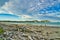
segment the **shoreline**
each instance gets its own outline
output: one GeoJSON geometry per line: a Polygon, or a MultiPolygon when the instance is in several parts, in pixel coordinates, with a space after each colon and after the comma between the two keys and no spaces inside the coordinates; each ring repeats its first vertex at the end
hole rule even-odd
{"type": "Polygon", "coordinates": [[[15,23],[11,22],[13,23],[9,22],[0,22],[0,23],[5,24],[11,25],[9,24],[13,25],[11,24],[16,25],[22,24],[25,25],[33,25],[44,26],[55,27],[60,27],[60,25],[56,25],[50,24],[41,24],[37,23],[39,24],[33,23],[15,23]]]}
{"type": "Polygon", "coordinates": [[[27,24],[22,23],[24,24],[20,23],[22,24],[17,24],[5,23],[0,23],[0,24],[11,25],[26,25],[37,26],[49,27],[55,28],[53,27],[58,28],[60,28],[60,26],[55,26],[47,25],[43,25],[39,24],[41,25],[33,24],[29,24],[25,23],[27,24]]]}
{"type": "MultiPolygon", "coordinates": [[[[37,40],[38,39],[38,40],[45,40],[46,39],[46,40],[55,39],[57,38],[57,39],[60,39],[60,36],[59,36],[60,35],[60,27],[59,28],[58,27],[44,26],[41,25],[39,26],[39,25],[31,25],[31,24],[4,24],[4,23],[0,23],[0,26],[3,27],[3,30],[6,31],[4,32],[4,35],[6,35],[7,37],[5,37],[4,36],[2,38],[6,38],[7,39],[9,37],[9,39],[11,38],[11,35],[14,40],[16,39],[17,40],[18,39],[18,40],[25,39],[25,40],[28,40],[28,39],[31,40],[32,39],[32,40],[37,40]],[[15,37],[14,39],[13,37],[15,37]],[[12,34],[12,35],[11,34],[12,34]],[[27,38],[27,39],[26,39],[27,38]]],[[[2,35],[3,35],[3,34],[2,35]]],[[[0,36],[1,36],[1,35],[0,36]]]]}

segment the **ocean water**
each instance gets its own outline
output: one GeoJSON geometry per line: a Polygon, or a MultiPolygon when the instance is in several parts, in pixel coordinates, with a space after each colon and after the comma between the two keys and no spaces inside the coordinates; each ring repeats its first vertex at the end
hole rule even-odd
{"type": "Polygon", "coordinates": [[[44,22],[40,22],[38,23],[25,23],[28,24],[37,25],[41,25],[46,26],[44,25],[48,26],[52,26],[55,27],[57,27],[55,26],[60,27],[60,22],[50,22],[42,23],[44,22]]]}
{"type": "Polygon", "coordinates": [[[48,26],[59,27],[60,27],[60,22],[45,22],[47,23],[41,22],[20,22],[22,23],[18,22],[5,22],[8,24],[26,24],[37,25],[41,25],[46,26],[44,25],[48,26]]]}

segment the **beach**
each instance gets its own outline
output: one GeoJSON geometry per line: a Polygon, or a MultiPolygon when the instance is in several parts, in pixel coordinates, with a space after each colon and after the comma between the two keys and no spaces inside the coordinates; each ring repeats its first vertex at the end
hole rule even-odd
{"type": "Polygon", "coordinates": [[[60,27],[47,26],[40,25],[36,25],[26,24],[1,24],[0,22],[0,27],[2,27],[4,31],[4,33],[0,35],[0,39],[1,38],[5,40],[10,40],[8,39],[13,40],[60,40],[60,27]]]}

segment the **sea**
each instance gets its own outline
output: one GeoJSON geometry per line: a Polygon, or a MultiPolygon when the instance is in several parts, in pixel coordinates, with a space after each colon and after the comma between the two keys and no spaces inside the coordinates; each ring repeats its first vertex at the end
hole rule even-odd
{"type": "Polygon", "coordinates": [[[60,27],[60,22],[44,22],[46,23],[42,22],[5,22],[5,24],[26,24],[37,25],[48,26],[59,27],[60,27]]]}

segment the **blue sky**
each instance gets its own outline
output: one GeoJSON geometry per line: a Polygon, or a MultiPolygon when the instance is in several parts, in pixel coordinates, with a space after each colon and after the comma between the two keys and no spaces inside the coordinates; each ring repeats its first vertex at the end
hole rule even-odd
{"type": "Polygon", "coordinates": [[[0,2],[0,20],[51,20],[54,21],[55,20],[56,21],[60,21],[60,0],[1,0],[0,2]],[[7,14],[11,15],[9,16],[5,14],[7,14]],[[3,15],[2,17],[1,15],[2,13],[3,15]],[[15,15],[15,16],[14,17],[14,15],[15,15]],[[10,18],[10,16],[11,16],[11,17],[10,18]],[[19,17],[16,17],[17,16],[19,17]],[[9,17],[9,18],[8,19],[8,17],[9,17]],[[6,19],[4,19],[4,18],[5,18],[6,19]]]}
{"type": "Polygon", "coordinates": [[[10,0],[8,0],[0,0],[0,7],[4,5],[6,1],[7,2],[10,0]]]}
{"type": "Polygon", "coordinates": [[[10,21],[17,21],[18,20],[19,21],[20,20],[18,16],[9,14],[0,14],[0,19],[1,21],[5,20],[10,21]]]}

